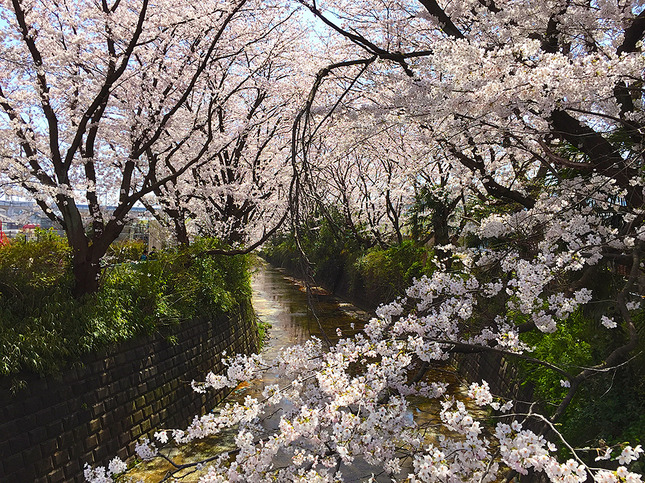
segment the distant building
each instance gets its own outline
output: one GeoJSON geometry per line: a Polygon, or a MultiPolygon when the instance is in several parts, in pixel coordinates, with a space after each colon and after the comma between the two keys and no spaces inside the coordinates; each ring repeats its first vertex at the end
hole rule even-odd
{"type": "MultiPolygon", "coordinates": [[[[0,199],[0,219],[3,233],[9,238],[13,238],[21,233],[30,234],[35,228],[54,229],[59,235],[64,236],[65,234],[61,226],[55,223],[44,214],[39,206],[34,201],[21,201],[0,199]]],[[[136,207],[131,209],[132,220],[125,226],[119,239],[141,239],[148,243],[149,219],[149,214],[144,207],[136,207]]],[[[79,210],[83,216],[89,216],[89,210],[87,205],[79,205],[79,210]]],[[[107,207],[109,211],[115,207],[107,207]]]]}
{"type": "Polygon", "coordinates": [[[0,219],[3,225],[3,231],[8,238],[13,238],[20,233],[33,228],[38,227],[45,229],[53,228],[63,235],[62,230],[51,221],[40,209],[34,202],[27,201],[5,200],[0,200],[0,219]]]}

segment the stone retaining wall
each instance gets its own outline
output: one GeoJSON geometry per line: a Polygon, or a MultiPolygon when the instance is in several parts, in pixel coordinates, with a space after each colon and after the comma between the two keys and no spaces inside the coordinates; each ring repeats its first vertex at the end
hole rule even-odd
{"type": "Polygon", "coordinates": [[[459,372],[464,375],[467,380],[475,382],[487,381],[493,394],[516,400],[526,401],[530,401],[533,395],[533,385],[530,383],[525,383],[521,380],[518,367],[506,357],[500,354],[491,352],[482,352],[471,354],[463,354],[455,356],[459,372]]]}
{"type": "Polygon", "coordinates": [[[14,396],[9,393],[10,381],[0,379],[0,482],[24,483],[49,483],[83,481],[83,465],[106,465],[116,455],[124,460],[133,455],[136,440],[160,427],[175,428],[185,427],[195,414],[202,414],[211,409],[226,395],[224,391],[202,395],[194,392],[190,385],[191,380],[201,380],[209,370],[222,371],[221,353],[250,353],[258,350],[257,329],[250,301],[246,301],[240,308],[213,321],[185,323],[176,332],[176,344],[159,335],[127,342],[106,353],[90,356],[78,367],[68,369],[56,377],[23,376],[27,379],[27,387],[14,396]]]}

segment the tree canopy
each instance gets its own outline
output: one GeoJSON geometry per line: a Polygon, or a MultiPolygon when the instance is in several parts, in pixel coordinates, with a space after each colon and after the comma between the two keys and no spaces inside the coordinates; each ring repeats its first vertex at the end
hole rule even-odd
{"type": "MultiPolygon", "coordinates": [[[[360,457],[396,478],[404,470],[411,481],[499,481],[509,469],[519,474],[542,472],[552,481],[642,481],[628,466],[643,452],[638,444],[612,448],[593,441],[597,461],[567,444],[556,426],[585,384],[624,365],[641,365],[644,276],[643,92],[645,11],[640,1],[418,0],[273,2],[269,0],[205,1],[196,3],[137,0],[65,1],[3,1],[0,92],[3,182],[36,202],[64,228],[73,251],[77,295],[95,290],[100,259],[121,230],[130,209],[140,201],[175,228],[180,242],[188,242],[190,231],[218,233],[237,247],[251,246],[289,217],[297,234],[306,220],[340,219],[336,230],[364,247],[393,245],[409,238],[434,245],[434,272],[415,281],[404,298],[381,307],[362,335],[325,350],[317,341],[284,353],[281,368],[299,376],[287,389],[274,387],[261,399],[225,408],[219,416],[207,415],[174,437],[178,443],[238,425],[237,452],[214,462],[204,481],[342,480],[342,468],[360,457]],[[443,398],[445,388],[423,384],[424,367],[457,353],[494,352],[547,368],[561,381],[556,403],[544,414],[493,398],[485,381],[470,385],[470,398],[492,414],[488,429],[460,402],[443,398]],[[584,367],[559,365],[530,353],[532,346],[582,316],[593,330],[594,360],[584,367]],[[441,400],[440,422],[456,435],[429,441],[406,415],[409,394],[441,400]],[[262,437],[253,423],[283,397],[296,403],[273,436],[262,437]],[[104,193],[116,202],[110,214],[99,201],[104,193]],[[566,447],[566,462],[559,462],[553,443],[566,447]],[[91,217],[84,221],[77,205],[88,203],[91,217]],[[276,467],[274,457],[287,454],[289,463],[276,467]]],[[[232,360],[227,375],[210,375],[202,388],[234,385],[262,372],[259,357],[232,360]]],[[[96,482],[106,475],[106,469],[87,472],[96,482]]],[[[141,445],[143,456],[155,453],[141,445]]]]}

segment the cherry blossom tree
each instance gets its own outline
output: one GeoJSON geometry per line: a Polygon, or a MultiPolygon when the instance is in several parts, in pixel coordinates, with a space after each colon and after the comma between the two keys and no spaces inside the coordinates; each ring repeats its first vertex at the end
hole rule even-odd
{"type": "Polygon", "coordinates": [[[205,95],[221,74],[218,67],[244,55],[246,47],[269,37],[286,16],[280,4],[242,0],[192,3],[138,0],[97,2],[14,0],[1,3],[2,43],[0,93],[3,175],[35,200],[45,213],[64,228],[73,251],[74,293],[78,296],[98,289],[99,260],[122,230],[132,207],[146,196],[174,182],[204,159],[204,153],[233,147],[237,135],[218,131],[209,117],[217,114],[219,98],[205,95]],[[84,218],[80,205],[88,204],[89,219],[84,218]]]}
{"type": "Polygon", "coordinates": [[[385,120],[370,120],[369,115],[360,118],[360,127],[355,122],[342,120],[324,130],[327,140],[322,140],[316,155],[316,164],[309,169],[310,176],[315,176],[315,181],[311,185],[311,196],[321,204],[341,207],[345,226],[338,230],[348,230],[361,246],[368,248],[376,244],[383,247],[393,243],[401,243],[406,229],[406,210],[413,201],[415,178],[421,174],[419,160],[424,158],[423,146],[417,151],[418,146],[413,138],[398,130],[400,125],[389,126],[385,120]]]}
{"type": "MultiPolygon", "coordinates": [[[[280,18],[275,11],[270,33],[243,47],[237,56],[217,60],[211,71],[204,97],[194,104],[209,106],[200,116],[207,131],[227,139],[228,143],[218,143],[205,148],[203,140],[185,142],[188,148],[200,147],[197,154],[200,158],[182,178],[168,182],[154,191],[155,197],[144,198],[144,202],[163,224],[172,225],[180,244],[189,244],[189,233],[217,237],[229,245],[258,245],[286,219],[288,193],[292,169],[290,143],[290,132],[294,109],[300,102],[299,86],[302,82],[301,73],[293,69],[294,59],[302,50],[296,12],[284,9],[280,18]]],[[[172,147],[168,146],[164,153],[173,153],[172,147]]]]}
{"type": "Polygon", "coordinates": [[[553,2],[527,7],[526,15],[518,14],[518,2],[476,4],[452,3],[444,9],[436,2],[386,2],[382,5],[348,2],[311,3],[301,2],[346,42],[345,49],[356,57],[352,62],[370,66],[369,75],[381,81],[366,82],[370,92],[357,93],[365,107],[371,98],[379,108],[400,119],[405,128],[410,121],[426,130],[426,140],[436,151],[435,157],[448,154],[458,177],[486,195],[532,207],[536,200],[520,186],[535,177],[544,178],[547,169],[572,168],[587,173],[595,171],[615,180],[626,191],[628,203],[638,207],[642,202],[641,188],[633,183],[639,151],[626,146],[623,140],[638,144],[639,81],[642,67],[638,41],[642,36],[642,13],[637,5],[606,2],[586,8],[553,2]],[[565,146],[572,146],[591,160],[577,164],[556,152],[565,146]],[[624,138],[617,142],[604,134],[611,131],[620,131],[624,138]]]}
{"type": "MultiPolygon", "coordinates": [[[[642,83],[645,59],[641,52],[645,12],[641,3],[609,0],[587,2],[503,0],[438,2],[434,0],[348,1],[311,2],[301,1],[334,35],[329,65],[318,72],[306,105],[294,124],[294,150],[301,164],[299,197],[307,196],[306,184],[328,175],[326,182],[349,194],[347,175],[364,160],[388,162],[384,156],[359,156],[344,144],[347,165],[316,170],[314,165],[318,152],[342,159],[338,152],[323,149],[324,128],[339,120],[370,125],[374,110],[424,148],[425,164],[409,184],[423,180],[440,188],[439,201],[453,209],[461,202],[459,239],[434,260],[435,272],[414,282],[405,297],[380,307],[362,333],[327,347],[317,339],[285,351],[274,363],[290,382],[265,388],[263,396],[225,405],[216,412],[199,417],[185,430],[159,431],[155,443],[143,442],[138,449],[141,458],[168,457],[160,446],[172,440],[178,444],[234,428],[236,449],[210,460],[201,481],[339,481],[356,479],[351,469],[360,462],[369,465],[374,476],[413,481],[505,481],[541,475],[553,482],[641,482],[642,475],[629,469],[644,451],[639,444],[578,448],[565,438],[558,425],[583,385],[623,365],[638,364],[642,319],[644,226],[643,191],[642,83]],[[548,370],[560,380],[560,397],[550,412],[536,404],[522,404],[491,393],[487,381],[473,381],[464,400],[447,396],[444,382],[427,379],[427,368],[456,354],[492,353],[548,370]],[[595,362],[584,367],[558,365],[532,356],[525,333],[545,337],[564,327],[582,310],[587,310],[599,338],[610,334],[595,362]],[[410,396],[434,402],[439,419],[428,428],[410,418],[410,396]],[[278,414],[277,428],[269,432],[258,423],[274,414],[277,403],[287,400],[291,408],[278,414]]],[[[268,363],[258,355],[232,358],[225,374],[208,374],[195,390],[226,387],[259,378],[268,363]]],[[[117,460],[113,469],[87,469],[86,477],[92,482],[123,469],[117,460]]],[[[388,170],[381,167],[379,181],[387,179],[388,170]]],[[[356,204],[349,215],[361,212],[356,204]]]]}
{"type": "MultiPolygon", "coordinates": [[[[638,4],[605,2],[584,6],[549,1],[538,6],[520,2],[455,2],[444,5],[422,1],[379,4],[334,2],[306,4],[314,14],[354,47],[355,63],[370,64],[372,77],[381,72],[382,86],[376,95],[372,84],[369,93],[355,96],[374,96],[400,118],[402,127],[419,126],[431,148],[427,163],[437,167],[441,161],[452,179],[453,201],[466,193],[471,203],[494,204],[506,212],[502,214],[488,207],[470,221],[469,231],[484,243],[505,248],[483,254],[459,248],[455,254],[489,273],[504,273],[499,281],[508,310],[524,313],[520,321],[498,313],[485,324],[492,333],[508,326],[515,332],[503,336],[518,341],[517,334],[530,330],[553,332],[558,322],[565,323],[566,315],[550,304],[566,301],[579,289],[591,287],[593,279],[620,263],[628,273],[613,291],[613,302],[604,308],[620,317],[619,323],[607,314],[598,318],[601,329],[622,327],[622,340],[610,349],[602,364],[562,379],[568,390],[550,421],[558,421],[583,382],[616,364],[625,363],[639,344],[632,310],[637,308],[642,281],[640,262],[642,250],[642,138],[640,134],[642,61],[639,44],[643,34],[642,8],[638,4]],[[531,291],[525,303],[517,303],[531,291]]],[[[471,351],[486,349],[455,345],[455,350],[471,351]]],[[[454,328],[446,339],[455,340],[459,331],[454,328]]]]}

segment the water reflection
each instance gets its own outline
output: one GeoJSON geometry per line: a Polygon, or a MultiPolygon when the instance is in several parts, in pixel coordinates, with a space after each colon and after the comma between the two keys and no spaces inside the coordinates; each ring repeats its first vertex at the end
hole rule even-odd
{"type": "MultiPolygon", "coordinates": [[[[260,259],[253,274],[252,281],[253,294],[252,299],[254,309],[260,321],[271,325],[262,350],[262,356],[269,363],[273,362],[283,349],[292,345],[304,343],[314,335],[324,341],[328,339],[333,343],[338,340],[337,329],[345,336],[353,336],[371,316],[348,303],[339,300],[320,287],[311,287],[308,294],[304,285],[297,280],[286,275],[284,271],[273,267],[260,259]]],[[[275,383],[276,373],[269,372],[257,387],[275,383]]]]}
{"type": "Polygon", "coordinates": [[[335,337],[337,327],[348,333],[354,332],[351,325],[369,319],[369,314],[333,297],[321,287],[311,287],[309,295],[299,281],[288,276],[280,269],[275,268],[260,260],[253,276],[253,305],[260,318],[274,325],[275,330],[271,334],[271,341],[267,348],[269,352],[274,348],[303,342],[313,335],[321,338],[323,329],[330,338],[335,337]],[[310,298],[314,311],[308,304],[310,298]]]}

